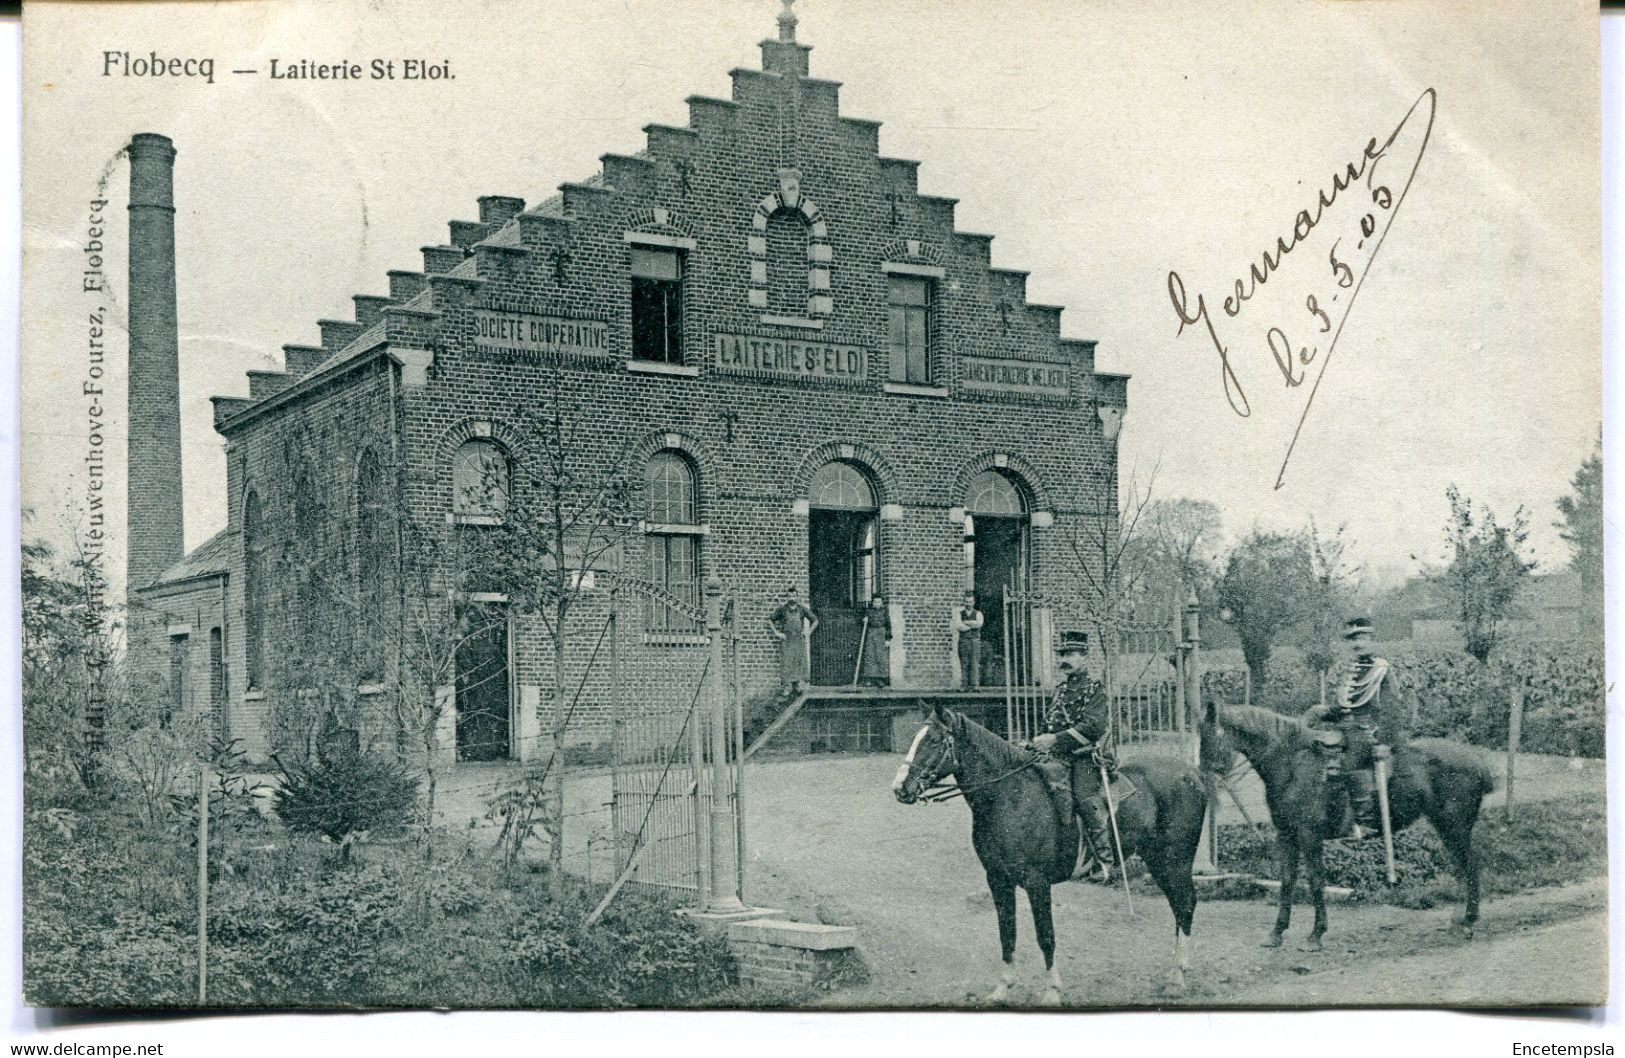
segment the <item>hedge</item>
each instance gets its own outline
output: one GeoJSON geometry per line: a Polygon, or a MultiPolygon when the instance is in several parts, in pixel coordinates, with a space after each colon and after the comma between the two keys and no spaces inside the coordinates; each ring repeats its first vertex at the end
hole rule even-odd
{"type": "MultiPolygon", "coordinates": [[[[1603,757],[1605,741],[1605,684],[1602,652],[1596,644],[1555,640],[1505,642],[1484,666],[1462,650],[1397,643],[1382,648],[1401,690],[1402,723],[1413,735],[1443,737],[1496,748],[1506,747],[1512,692],[1521,685],[1525,691],[1525,712],[1519,747],[1526,752],[1588,757],[1603,757]]],[[[1296,651],[1282,650],[1272,655],[1265,687],[1253,691],[1252,703],[1294,714],[1319,698],[1318,675],[1308,668],[1296,651]]],[[[1204,673],[1204,688],[1224,701],[1242,702],[1245,690],[1245,670],[1227,666],[1204,673]]]]}

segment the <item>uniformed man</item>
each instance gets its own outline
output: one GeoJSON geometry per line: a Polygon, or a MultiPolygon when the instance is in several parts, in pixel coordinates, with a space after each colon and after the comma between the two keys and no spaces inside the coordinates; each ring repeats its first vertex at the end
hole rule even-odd
{"type": "Polygon", "coordinates": [[[1358,616],[1346,622],[1344,636],[1345,655],[1334,674],[1335,701],[1311,710],[1311,720],[1337,727],[1343,735],[1342,771],[1351,802],[1350,835],[1358,839],[1368,832],[1379,832],[1381,825],[1376,806],[1375,761],[1379,754],[1385,757],[1395,736],[1391,726],[1396,718],[1387,714],[1392,711],[1395,689],[1388,660],[1375,655],[1372,649],[1373,629],[1370,619],[1358,616]]]}
{"type": "Polygon", "coordinates": [[[1108,778],[1116,772],[1110,704],[1104,685],[1087,670],[1087,634],[1079,633],[1066,637],[1057,652],[1057,666],[1064,678],[1046,717],[1046,732],[1031,740],[1034,748],[1069,761],[1074,802],[1103,873],[1098,880],[1109,883],[1115,858],[1110,819],[1102,777],[1103,769],[1108,778]]]}

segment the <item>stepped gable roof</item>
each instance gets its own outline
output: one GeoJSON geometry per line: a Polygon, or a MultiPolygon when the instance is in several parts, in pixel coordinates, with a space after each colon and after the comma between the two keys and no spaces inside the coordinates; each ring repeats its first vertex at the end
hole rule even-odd
{"type": "MultiPolygon", "coordinates": [[[[439,274],[455,279],[478,279],[479,266],[475,256],[476,247],[524,248],[520,216],[573,219],[566,209],[567,188],[592,188],[616,192],[602,169],[583,180],[559,185],[561,190],[526,210],[522,199],[495,197],[481,200],[482,216],[488,203],[494,204],[489,230],[480,233],[481,222],[451,221],[453,244],[425,248],[425,254],[463,252],[464,258],[439,274]]],[[[367,324],[321,361],[286,364],[284,384],[255,393],[250,399],[234,398],[226,418],[235,418],[274,398],[301,380],[331,371],[374,350],[389,337],[383,313],[395,308],[431,312],[436,301],[428,282],[403,301],[357,296],[375,306],[353,323],[322,321],[337,328],[367,324]]],[[[735,69],[731,75],[738,77],[794,78],[805,84],[836,88],[839,83],[808,77],[805,59],[811,47],[795,42],[795,17],[780,15],[778,40],[764,40],[764,70],[735,69]]],[[[1057,329],[1061,308],[1025,301],[1025,270],[987,267],[986,271],[1008,285],[1024,312],[1051,318],[1046,329],[1057,329]]],[[[1054,335],[1062,347],[1081,351],[1089,368],[1105,387],[1099,395],[1111,404],[1121,399],[1128,376],[1093,372],[1093,341],[1054,335]]],[[[974,240],[987,244],[994,237],[952,229],[952,205],[958,200],[915,191],[919,203],[931,203],[937,212],[947,207],[949,237],[974,240]]],[[[699,133],[693,117],[687,126],[645,125],[645,133],[699,133]]],[[[734,108],[739,102],[691,95],[688,103],[734,108]]],[[[916,169],[918,162],[876,155],[880,164],[916,169]]],[[[657,153],[647,147],[631,155],[616,155],[620,159],[655,160],[657,153]]],[[[837,114],[840,121],[872,128],[881,123],[837,114]]]]}
{"type": "Polygon", "coordinates": [[[223,575],[229,572],[231,558],[236,546],[237,533],[230,530],[221,530],[167,569],[146,587],[151,588],[211,576],[223,575]]]}

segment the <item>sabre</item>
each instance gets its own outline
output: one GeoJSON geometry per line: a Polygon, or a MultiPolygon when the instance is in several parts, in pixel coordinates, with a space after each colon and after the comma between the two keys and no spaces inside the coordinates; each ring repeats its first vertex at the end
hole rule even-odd
{"type": "Polygon", "coordinates": [[[1388,750],[1386,746],[1378,746],[1374,755],[1375,780],[1381,821],[1387,882],[1390,886],[1397,884],[1388,790],[1388,750]]]}
{"type": "Polygon", "coordinates": [[[1116,814],[1114,800],[1105,764],[1101,763],[1099,767],[1104,796],[1117,856],[1117,863],[1130,915],[1134,915],[1132,895],[1127,879],[1126,866],[1121,843],[1116,814]]]}

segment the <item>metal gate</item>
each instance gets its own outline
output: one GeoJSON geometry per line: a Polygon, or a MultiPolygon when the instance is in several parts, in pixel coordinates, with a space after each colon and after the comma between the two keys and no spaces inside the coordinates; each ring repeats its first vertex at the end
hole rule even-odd
{"type": "Polygon", "coordinates": [[[1052,656],[1049,601],[1043,594],[1006,587],[1003,593],[1002,678],[1005,689],[1006,713],[1006,736],[1013,741],[1024,741],[1043,731],[1051,692],[1049,676],[1052,656]]]}
{"type": "Polygon", "coordinates": [[[724,606],[720,651],[712,649],[703,610],[650,583],[618,576],[610,593],[614,633],[611,652],[614,715],[611,745],[612,785],[611,813],[617,875],[628,883],[699,896],[705,893],[710,860],[708,816],[715,795],[724,801],[713,809],[731,814],[739,840],[738,770],[727,763],[739,761],[739,726],[733,606],[724,606]],[[639,681],[635,704],[625,688],[630,651],[657,642],[669,647],[679,643],[695,648],[662,654],[658,682],[639,681]],[[717,770],[706,767],[712,757],[706,694],[708,686],[727,696],[727,760],[717,770]],[[713,791],[712,772],[719,776],[722,789],[713,791]],[[710,672],[720,658],[723,671],[710,672]]]}
{"type": "Polygon", "coordinates": [[[1111,703],[1113,727],[1119,744],[1164,744],[1169,750],[1181,750],[1188,723],[1184,714],[1183,675],[1186,653],[1180,649],[1173,627],[1120,628],[1105,657],[1105,682],[1111,703]]]}

